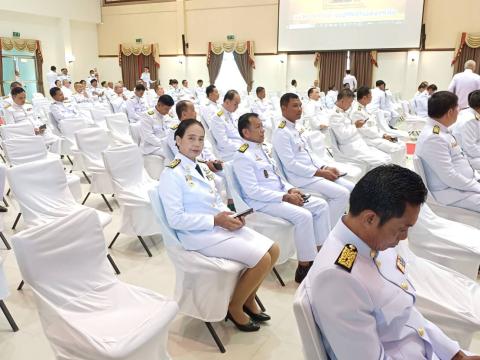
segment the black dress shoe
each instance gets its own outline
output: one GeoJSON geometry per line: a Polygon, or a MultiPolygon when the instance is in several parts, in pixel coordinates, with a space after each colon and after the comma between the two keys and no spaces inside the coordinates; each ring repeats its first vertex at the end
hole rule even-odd
{"type": "Polygon", "coordinates": [[[9,210],[5,207],[0,205],[0,212],[6,212],[9,210]]]}
{"type": "Polygon", "coordinates": [[[258,322],[265,322],[271,320],[271,317],[267,314],[263,312],[262,312],[258,314],[253,313],[252,311],[245,306],[243,306],[243,309],[244,311],[253,321],[258,322]]]}
{"type": "Polygon", "coordinates": [[[301,266],[299,265],[296,270],[295,275],[295,282],[296,282],[300,284],[304,279],[308,273],[312,265],[305,266],[301,266]]]}
{"type": "Polygon", "coordinates": [[[233,318],[229,311],[228,313],[227,311],[226,319],[224,320],[231,320],[237,328],[239,330],[243,332],[253,332],[257,331],[261,328],[260,327],[256,322],[251,319],[249,321],[247,324],[241,324],[237,322],[233,318]]]}

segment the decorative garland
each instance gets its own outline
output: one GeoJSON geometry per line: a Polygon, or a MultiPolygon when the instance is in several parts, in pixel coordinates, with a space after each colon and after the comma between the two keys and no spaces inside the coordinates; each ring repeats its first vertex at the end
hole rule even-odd
{"type": "Polygon", "coordinates": [[[451,63],[452,66],[456,63],[465,46],[466,45],[471,48],[479,48],[480,46],[480,33],[470,33],[462,32],[460,37],[460,41],[455,53],[454,57],[451,63]]]}
{"type": "Polygon", "coordinates": [[[207,61],[207,66],[210,62],[211,53],[218,55],[222,54],[224,52],[235,52],[238,54],[243,54],[248,53],[250,63],[254,69],[255,68],[254,49],[254,41],[229,41],[225,42],[208,42],[207,61]]]}
{"type": "Polygon", "coordinates": [[[39,42],[36,40],[29,39],[11,38],[0,38],[0,47],[5,50],[10,51],[14,49],[20,51],[26,51],[34,53],[37,49],[38,46],[39,48],[39,42]]]}
{"type": "Polygon", "coordinates": [[[120,44],[119,49],[119,63],[121,67],[121,55],[130,56],[132,55],[137,56],[141,55],[148,56],[153,55],[156,67],[159,67],[158,44],[143,44],[139,45],[127,44],[120,44]]]}

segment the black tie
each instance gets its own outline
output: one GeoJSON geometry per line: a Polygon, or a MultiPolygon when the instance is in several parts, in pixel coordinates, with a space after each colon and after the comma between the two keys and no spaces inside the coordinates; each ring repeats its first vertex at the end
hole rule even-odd
{"type": "Polygon", "coordinates": [[[197,163],[195,168],[202,177],[204,177],[204,176],[200,167],[199,164],[198,165],[197,163]]]}

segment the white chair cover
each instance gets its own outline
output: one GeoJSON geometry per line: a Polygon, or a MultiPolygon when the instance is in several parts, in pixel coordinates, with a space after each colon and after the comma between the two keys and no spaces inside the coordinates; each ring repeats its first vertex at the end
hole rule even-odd
{"type": "Polygon", "coordinates": [[[87,128],[89,126],[84,118],[72,118],[70,119],[66,119],[62,121],[59,127],[62,138],[62,148],[61,153],[68,156],[73,155],[74,157],[74,163],[71,170],[80,171],[85,171],[87,166],[83,163],[83,159],[77,147],[76,140],[74,135],[76,131],[87,128]]]}
{"type": "Polygon", "coordinates": [[[480,331],[480,287],[477,282],[445,267],[416,256],[410,251],[406,242],[401,242],[397,249],[399,254],[407,260],[407,269],[409,277],[416,291],[416,299],[415,306],[425,317],[437,325],[449,336],[460,343],[462,348],[468,349],[474,332],[480,331]]]}
{"type": "Polygon", "coordinates": [[[321,333],[315,322],[307,292],[305,288],[306,283],[302,282],[296,291],[293,303],[293,308],[301,340],[302,340],[304,359],[309,360],[317,359],[318,360],[327,360],[329,359],[326,353],[323,343],[321,333]]]}
{"type": "Polygon", "coordinates": [[[165,160],[162,156],[156,155],[143,155],[144,163],[144,167],[146,171],[151,178],[155,180],[158,180],[165,167],[165,160]]]}
{"type": "Polygon", "coordinates": [[[107,125],[106,123],[105,116],[111,114],[111,111],[110,111],[103,107],[96,107],[94,106],[91,110],[90,108],[91,115],[95,124],[100,127],[104,129],[107,129],[107,125]]]}
{"type": "Polygon", "coordinates": [[[3,261],[1,257],[0,258],[0,300],[2,300],[8,297],[9,293],[8,285],[6,279],[5,273],[3,267],[3,261]]]}
{"type": "Polygon", "coordinates": [[[195,251],[187,251],[182,248],[175,232],[169,227],[161,201],[156,189],[150,189],[149,195],[155,214],[161,226],[163,239],[169,256],[175,268],[176,275],[175,298],[183,314],[208,322],[214,322],[224,320],[230,300],[239,277],[245,268],[242,264],[221,258],[207,257],[195,251]]]}
{"type": "Polygon", "coordinates": [[[106,168],[112,179],[117,200],[119,202],[121,211],[121,223],[119,231],[121,233],[137,236],[148,236],[161,233],[161,229],[158,223],[149,198],[148,191],[156,186],[158,183],[149,177],[143,167],[143,160],[139,148],[134,144],[109,149],[103,152],[103,156],[106,168]]]}
{"type": "Polygon", "coordinates": [[[416,255],[447,267],[456,271],[476,281],[480,263],[480,231],[476,228],[467,225],[442,218],[438,216],[425,204],[422,208],[416,224],[409,231],[409,247],[416,255]]]}
{"type": "MultiPolygon", "coordinates": [[[[480,229],[480,217],[478,213],[470,210],[446,205],[441,204],[437,201],[432,193],[428,190],[428,195],[427,202],[432,211],[439,216],[448,219],[473,226],[480,229]]],[[[422,179],[425,185],[428,189],[428,185],[425,174],[422,159],[415,155],[413,157],[413,163],[415,171],[422,179]]]]}
{"type": "Polygon", "coordinates": [[[16,257],[23,279],[32,287],[43,328],[57,358],[63,360],[85,360],[118,359],[127,360],[150,359],[156,360],[169,359],[166,349],[168,327],[178,311],[178,307],[175,302],[146,289],[123,283],[113,275],[106,258],[106,250],[102,229],[94,210],[83,208],[70,214],[64,218],[45,225],[34,227],[16,234],[12,240],[16,257]]]}
{"type": "MultiPolygon", "coordinates": [[[[61,161],[56,159],[45,159],[16,166],[7,170],[7,178],[13,192],[20,206],[21,211],[27,226],[34,226],[46,223],[64,217],[73,211],[84,207],[76,202],[68,188],[66,178],[61,161]]],[[[111,220],[111,216],[105,212],[97,211],[101,223],[105,227],[111,220]]]]}
{"type": "Polygon", "coordinates": [[[117,113],[115,114],[111,114],[105,115],[106,125],[110,132],[109,134],[112,139],[116,145],[122,145],[133,144],[134,142],[130,133],[130,127],[127,116],[123,113],[117,113]]]}
{"type": "MultiPolygon", "coordinates": [[[[245,218],[248,227],[275,241],[280,246],[280,254],[276,264],[283,264],[291,257],[295,255],[295,250],[294,227],[291,223],[283,219],[260,212],[255,212],[245,218]]],[[[230,163],[224,163],[224,171],[230,194],[234,202],[235,208],[237,212],[247,210],[249,207],[242,198],[240,184],[239,186],[238,180],[230,163]]]]}
{"type": "Polygon", "coordinates": [[[362,170],[359,178],[363,176],[367,171],[367,166],[368,166],[365,162],[359,161],[349,156],[344,155],[340,150],[336,136],[333,130],[329,127],[328,131],[330,139],[332,152],[333,152],[333,156],[335,160],[341,163],[350,163],[362,170]]]}
{"type": "Polygon", "coordinates": [[[90,192],[100,194],[110,194],[114,193],[112,181],[106,170],[102,156],[102,152],[106,150],[109,146],[109,138],[104,129],[93,127],[80,130],[75,133],[76,142],[81,154],[87,170],[91,175],[91,179],[90,192]]]}
{"type": "Polygon", "coordinates": [[[7,124],[0,127],[0,135],[3,140],[24,136],[35,136],[34,126],[27,122],[22,123],[12,124],[7,124]]]}

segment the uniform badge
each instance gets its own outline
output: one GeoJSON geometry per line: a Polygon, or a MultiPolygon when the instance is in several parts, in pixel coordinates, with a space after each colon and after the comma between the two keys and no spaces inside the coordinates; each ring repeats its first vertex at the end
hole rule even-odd
{"type": "Polygon", "coordinates": [[[194,185],[193,179],[192,176],[193,175],[187,174],[185,175],[185,179],[189,186],[193,187],[194,185]]]}
{"type": "Polygon", "coordinates": [[[179,165],[181,161],[180,159],[174,159],[167,167],[171,168],[172,169],[179,165]]]}
{"type": "Polygon", "coordinates": [[[299,131],[299,135],[302,135],[304,133],[305,129],[303,128],[302,127],[299,131]]]}
{"type": "Polygon", "coordinates": [[[433,133],[437,135],[440,133],[440,127],[437,125],[436,124],[433,128],[433,133]]]}
{"type": "Polygon", "coordinates": [[[248,149],[249,145],[245,143],[245,144],[242,145],[238,150],[239,152],[244,153],[246,153],[244,152],[248,149]]]}
{"type": "Polygon", "coordinates": [[[480,121],[480,115],[479,114],[475,114],[475,119],[478,121],[480,121]]]}
{"type": "Polygon", "coordinates": [[[265,178],[269,178],[269,175],[267,170],[264,170],[264,174],[265,178]]]}
{"type": "Polygon", "coordinates": [[[173,125],[169,128],[172,130],[176,130],[178,128],[178,124],[174,124],[176,125],[173,125]]]}
{"type": "Polygon", "coordinates": [[[356,259],[357,255],[358,252],[356,247],[352,244],[348,244],[343,247],[343,248],[339,256],[335,262],[335,264],[339,266],[350,273],[356,259]]]}
{"type": "Polygon", "coordinates": [[[361,111],[362,109],[361,105],[358,106],[358,111],[361,111]]]}
{"type": "Polygon", "coordinates": [[[220,117],[221,116],[224,114],[223,110],[219,110],[216,115],[220,117]]]}
{"type": "Polygon", "coordinates": [[[406,269],[406,265],[405,261],[401,256],[397,255],[396,266],[398,270],[404,274],[406,269]]]}
{"type": "Polygon", "coordinates": [[[152,110],[150,110],[146,113],[148,113],[148,115],[154,115],[154,111],[152,110]]]}
{"type": "Polygon", "coordinates": [[[286,124],[286,122],[287,121],[283,120],[279,123],[278,128],[282,129],[285,128],[286,124]]]}

